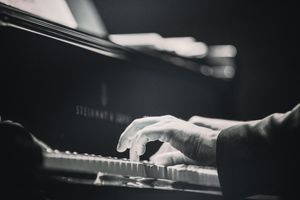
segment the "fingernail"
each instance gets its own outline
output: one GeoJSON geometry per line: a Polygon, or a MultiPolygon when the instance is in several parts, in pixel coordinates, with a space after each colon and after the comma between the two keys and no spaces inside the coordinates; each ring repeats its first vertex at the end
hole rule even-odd
{"type": "Polygon", "coordinates": [[[117,151],[120,152],[124,152],[125,150],[125,149],[119,142],[117,146],[117,151]]]}
{"type": "Polygon", "coordinates": [[[118,144],[116,149],[119,153],[120,151],[120,145],[118,144]]]}

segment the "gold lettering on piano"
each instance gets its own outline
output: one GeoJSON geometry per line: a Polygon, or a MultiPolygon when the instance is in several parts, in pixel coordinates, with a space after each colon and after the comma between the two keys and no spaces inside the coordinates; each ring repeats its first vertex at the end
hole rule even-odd
{"type": "Polygon", "coordinates": [[[129,115],[124,113],[112,111],[110,110],[106,110],[94,108],[82,105],[76,105],[76,115],[79,116],[86,118],[89,118],[98,120],[111,122],[124,125],[128,125],[132,120],[133,118],[129,115]]]}

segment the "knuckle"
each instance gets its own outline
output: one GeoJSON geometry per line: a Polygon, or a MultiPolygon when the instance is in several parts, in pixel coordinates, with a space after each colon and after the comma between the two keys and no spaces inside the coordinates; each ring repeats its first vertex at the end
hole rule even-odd
{"type": "Polygon", "coordinates": [[[141,120],[141,118],[138,118],[138,119],[133,120],[131,124],[133,126],[138,126],[136,125],[140,124],[141,120]]]}
{"type": "Polygon", "coordinates": [[[197,119],[197,116],[192,116],[189,120],[189,121],[193,121],[197,119]]]}
{"type": "Polygon", "coordinates": [[[170,115],[166,115],[164,116],[163,117],[163,121],[167,122],[171,122],[175,120],[176,118],[174,116],[170,115]]]}
{"type": "Polygon", "coordinates": [[[171,119],[175,119],[175,117],[171,115],[165,115],[165,118],[171,119]]]}
{"type": "Polygon", "coordinates": [[[137,119],[136,119],[132,121],[131,125],[133,126],[137,124],[138,123],[137,119]]]}
{"type": "Polygon", "coordinates": [[[187,121],[194,123],[199,122],[201,118],[198,116],[193,116],[187,121]]]}

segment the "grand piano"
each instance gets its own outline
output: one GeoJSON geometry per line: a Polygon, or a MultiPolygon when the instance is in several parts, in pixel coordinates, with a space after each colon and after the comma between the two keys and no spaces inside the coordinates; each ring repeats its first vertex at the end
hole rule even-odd
{"type": "MultiPolygon", "coordinates": [[[[185,58],[175,55],[151,54],[121,46],[110,41],[107,36],[94,32],[53,21],[30,12],[19,9],[1,0],[0,7],[0,28],[1,62],[0,82],[1,86],[0,113],[2,120],[9,119],[20,123],[35,136],[51,147],[46,156],[50,156],[43,159],[49,162],[53,170],[41,167],[37,170],[36,185],[46,199],[98,199],[103,198],[122,199],[126,198],[137,199],[223,199],[220,187],[204,186],[168,180],[168,181],[149,179],[140,181],[135,178],[115,176],[103,173],[84,173],[75,169],[68,171],[69,164],[64,165],[63,170],[57,165],[51,163],[51,155],[58,155],[60,160],[64,155],[68,160],[79,154],[83,156],[82,160],[96,160],[102,157],[112,160],[129,156],[118,153],[115,149],[120,134],[133,119],[145,116],[153,116],[169,114],[187,120],[194,115],[199,115],[215,117],[229,117],[233,115],[234,89],[235,78],[221,78],[208,76],[200,70],[201,66],[210,67],[211,61],[206,58],[195,60],[185,58]],[[174,59],[181,62],[174,63],[174,59]]],[[[157,150],[160,144],[155,142],[150,144],[146,154],[142,159],[146,159],[157,150]]]]}

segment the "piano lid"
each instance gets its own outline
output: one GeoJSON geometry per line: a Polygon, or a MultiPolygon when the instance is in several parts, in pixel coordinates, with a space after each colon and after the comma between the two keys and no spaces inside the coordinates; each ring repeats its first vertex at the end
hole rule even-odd
{"type": "Polygon", "coordinates": [[[49,20],[75,29],[79,26],[78,25],[68,5],[65,0],[53,0],[49,1],[41,0],[26,1],[10,0],[0,0],[0,2],[1,2],[5,4],[27,12],[49,20]]]}
{"type": "MultiPolygon", "coordinates": [[[[57,22],[44,18],[32,13],[10,6],[8,2],[14,2],[14,0],[0,0],[0,26],[15,28],[23,30],[67,43],[105,56],[125,60],[145,66],[146,65],[151,67],[156,66],[161,66],[158,68],[168,68],[174,70],[179,70],[185,73],[189,73],[205,79],[218,79],[222,81],[225,81],[233,79],[235,70],[235,62],[233,58],[229,59],[230,65],[223,62],[217,63],[217,67],[206,57],[194,60],[191,58],[186,58],[179,55],[175,55],[171,53],[159,51],[141,51],[114,43],[114,41],[110,41],[108,37],[102,37],[97,34],[86,31],[84,27],[82,26],[75,29],[57,22]]],[[[73,10],[79,10],[78,7],[71,6],[70,2],[78,2],[74,0],[70,1],[66,0],[73,14],[74,14],[73,10]]],[[[79,26],[84,24],[83,19],[80,19],[82,23],[78,23],[79,21],[75,14],[74,16],[79,26]]],[[[213,59],[214,62],[217,59],[213,59]]]]}
{"type": "Polygon", "coordinates": [[[97,53],[111,57],[123,59],[126,58],[126,53],[128,50],[105,39],[105,38],[90,32],[83,30],[83,28],[74,29],[73,22],[72,18],[68,14],[70,22],[66,21],[63,23],[60,22],[62,21],[50,19],[43,16],[37,14],[42,11],[29,12],[29,8],[26,7],[21,10],[21,9],[12,6],[8,3],[15,1],[1,0],[0,3],[0,26],[5,26],[12,27],[20,29],[31,32],[58,40],[93,51],[97,53]]]}

